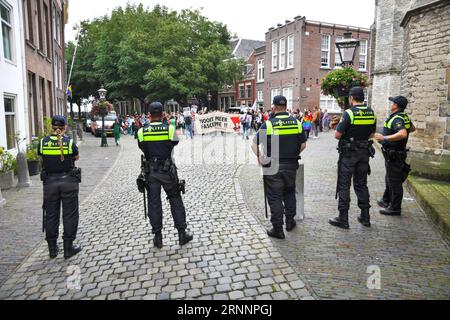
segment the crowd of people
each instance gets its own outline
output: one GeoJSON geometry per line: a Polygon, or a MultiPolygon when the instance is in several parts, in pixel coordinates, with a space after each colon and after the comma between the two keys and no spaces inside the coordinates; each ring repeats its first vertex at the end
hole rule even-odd
{"type": "MultiPolygon", "coordinates": [[[[326,132],[331,128],[337,124],[335,118],[331,118],[327,110],[322,110],[317,107],[313,111],[305,110],[302,112],[298,109],[294,111],[288,110],[290,116],[294,117],[300,121],[305,132],[307,139],[309,139],[311,132],[314,139],[318,139],[319,132],[326,132]]],[[[239,118],[240,119],[238,127],[243,135],[243,139],[250,139],[248,137],[253,129],[256,133],[263,123],[267,121],[273,115],[268,111],[256,111],[249,109],[248,111],[241,114],[239,118]]]]}

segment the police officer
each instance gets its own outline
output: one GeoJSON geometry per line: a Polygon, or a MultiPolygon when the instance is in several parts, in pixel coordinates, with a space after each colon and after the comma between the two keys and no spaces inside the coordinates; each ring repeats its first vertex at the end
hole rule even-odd
{"type": "Polygon", "coordinates": [[[406,163],[407,153],[406,147],[410,133],[416,130],[409,117],[404,111],[407,107],[408,101],[405,97],[401,96],[388,98],[392,102],[390,108],[391,114],[384,124],[383,134],[375,133],[375,138],[382,146],[383,154],[385,159],[386,175],[386,188],[382,199],[378,201],[378,205],[383,208],[379,213],[392,216],[401,216],[401,207],[403,196],[403,189],[402,185],[408,175],[410,168],[406,163]]]}
{"type": "Polygon", "coordinates": [[[294,219],[296,215],[296,198],[295,194],[296,180],[296,173],[299,166],[298,162],[300,153],[306,148],[306,138],[302,128],[301,122],[294,117],[291,117],[287,111],[287,99],[283,96],[276,96],[273,100],[273,116],[263,124],[254,139],[252,148],[254,153],[258,156],[259,163],[263,165],[264,181],[264,187],[267,194],[267,199],[270,206],[272,229],[267,231],[268,236],[284,240],[285,236],[283,229],[283,215],[286,215],[286,231],[291,231],[296,227],[296,223],[294,219]],[[264,147],[261,153],[260,146],[264,147]]]}
{"type": "Polygon", "coordinates": [[[335,138],[339,140],[339,148],[338,177],[337,194],[339,198],[338,211],[339,209],[339,216],[329,220],[329,223],[334,226],[345,229],[349,229],[348,214],[350,203],[350,189],[352,177],[353,176],[354,189],[358,199],[358,206],[361,210],[361,214],[358,218],[359,222],[366,227],[370,227],[369,202],[369,193],[367,185],[367,177],[370,171],[369,162],[369,157],[374,155],[374,150],[372,141],[367,141],[372,137],[376,130],[376,117],[374,111],[365,105],[363,88],[359,87],[355,87],[350,90],[349,95],[350,108],[345,111],[336,129],[335,138]]]}
{"type": "Polygon", "coordinates": [[[79,155],[78,148],[68,136],[64,135],[66,128],[66,121],[64,117],[60,116],[54,116],[51,121],[53,134],[44,138],[40,141],[38,153],[42,158],[43,162],[43,169],[41,175],[41,179],[43,182],[44,204],[43,208],[46,213],[44,219],[44,224],[49,251],[50,258],[53,259],[57,257],[59,250],[57,244],[60,216],[60,208],[62,202],[64,232],[63,236],[64,244],[64,258],[68,259],[81,251],[81,248],[73,245],[73,242],[76,238],[79,219],[79,204],[78,200],[79,184],[81,181],[81,174],[79,169],[75,168],[75,161],[79,161],[79,155]]]}
{"type": "Polygon", "coordinates": [[[151,122],[147,128],[141,128],[138,133],[138,141],[139,147],[145,155],[146,163],[146,188],[148,192],[148,214],[152,228],[152,232],[154,236],[153,242],[155,247],[162,248],[163,244],[162,230],[163,226],[163,215],[161,199],[161,187],[163,187],[170,203],[171,211],[179,237],[179,244],[182,246],[193,240],[193,235],[187,232],[186,213],[181,194],[181,187],[178,179],[177,170],[172,158],[172,153],[174,148],[179,142],[175,132],[175,128],[167,123],[163,123],[163,105],[159,102],[153,102],[150,106],[151,122]]]}

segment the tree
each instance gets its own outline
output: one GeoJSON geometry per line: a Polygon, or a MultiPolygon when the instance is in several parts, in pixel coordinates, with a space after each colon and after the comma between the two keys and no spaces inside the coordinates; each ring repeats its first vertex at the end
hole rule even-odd
{"type": "MultiPolygon", "coordinates": [[[[83,97],[87,97],[95,92],[102,83],[108,90],[110,99],[126,99],[137,98],[143,102],[156,100],[165,101],[171,99],[186,103],[189,96],[195,94],[199,97],[206,97],[208,91],[215,92],[223,85],[242,76],[243,62],[235,60],[226,60],[230,54],[228,45],[230,36],[226,26],[221,23],[210,21],[197,10],[184,10],[179,13],[158,5],[151,10],[146,9],[141,5],[128,5],[124,8],[116,8],[109,17],[105,16],[91,21],[82,22],[77,58],[75,62],[72,80],[74,91],[74,101],[78,101],[83,97]]],[[[73,53],[74,43],[68,43],[66,51],[68,58],[73,53]]]]}

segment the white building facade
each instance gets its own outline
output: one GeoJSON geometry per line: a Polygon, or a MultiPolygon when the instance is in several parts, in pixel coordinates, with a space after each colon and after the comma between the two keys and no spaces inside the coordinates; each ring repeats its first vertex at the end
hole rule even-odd
{"type": "Polygon", "coordinates": [[[1,23],[0,40],[0,146],[4,147],[9,150],[16,151],[17,147],[15,136],[19,134],[22,139],[28,137],[28,128],[27,117],[28,110],[26,110],[27,103],[25,94],[25,61],[22,17],[23,15],[22,1],[18,0],[0,0],[1,23]]]}

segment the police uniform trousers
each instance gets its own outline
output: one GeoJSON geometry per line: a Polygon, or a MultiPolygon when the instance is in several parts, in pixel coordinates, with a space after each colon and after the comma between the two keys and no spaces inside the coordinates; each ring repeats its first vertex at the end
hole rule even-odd
{"type": "Polygon", "coordinates": [[[64,229],[63,240],[74,241],[76,238],[79,220],[79,201],[78,197],[79,189],[79,183],[76,178],[67,174],[62,173],[60,174],[50,174],[43,187],[44,193],[44,200],[46,213],[45,220],[46,240],[53,241],[58,239],[60,219],[60,209],[62,203],[63,217],[63,223],[64,229]]]}
{"type": "Polygon", "coordinates": [[[383,197],[383,201],[390,204],[391,209],[400,211],[402,203],[403,197],[403,190],[404,174],[403,169],[405,165],[406,156],[398,156],[394,159],[389,159],[387,154],[384,152],[386,173],[385,180],[386,188],[383,197]]]}
{"type": "Polygon", "coordinates": [[[296,174],[298,167],[298,163],[293,163],[291,164],[280,164],[278,172],[274,175],[264,175],[264,186],[266,189],[267,198],[271,212],[271,223],[276,228],[281,228],[283,225],[283,215],[285,215],[287,220],[294,219],[296,212],[296,174]]]}
{"type": "Polygon", "coordinates": [[[369,152],[367,148],[356,148],[356,150],[339,155],[341,156],[338,174],[338,194],[339,196],[338,211],[348,211],[350,207],[350,189],[352,178],[353,176],[353,186],[358,199],[358,207],[361,209],[370,209],[369,198],[369,193],[367,185],[367,178],[369,170],[369,152]]]}
{"type": "Polygon", "coordinates": [[[187,228],[186,219],[186,213],[180,191],[178,189],[178,185],[176,177],[172,173],[160,171],[155,171],[149,174],[147,178],[148,204],[148,214],[152,228],[152,233],[155,234],[161,232],[163,227],[163,214],[161,196],[161,188],[162,186],[169,200],[172,215],[176,229],[182,231],[187,228]]]}

